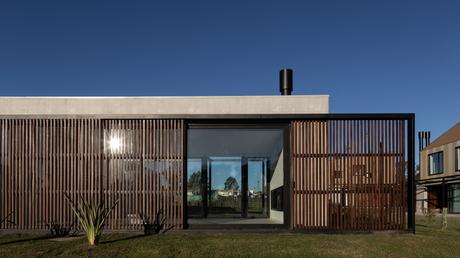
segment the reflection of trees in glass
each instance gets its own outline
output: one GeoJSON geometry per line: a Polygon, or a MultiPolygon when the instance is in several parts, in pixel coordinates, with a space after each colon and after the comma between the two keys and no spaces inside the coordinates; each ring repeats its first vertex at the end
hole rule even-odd
{"type": "Polygon", "coordinates": [[[201,171],[195,171],[190,177],[187,184],[188,188],[188,191],[190,191],[195,195],[200,194],[201,178],[201,171]]]}
{"type": "Polygon", "coordinates": [[[237,190],[239,189],[239,185],[235,177],[230,176],[230,177],[227,178],[224,184],[224,190],[237,190]]]}

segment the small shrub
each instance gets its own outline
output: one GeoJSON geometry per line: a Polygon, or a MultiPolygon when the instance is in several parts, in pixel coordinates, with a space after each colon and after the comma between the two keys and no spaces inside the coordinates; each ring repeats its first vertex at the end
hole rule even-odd
{"type": "Polygon", "coordinates": [[[74,222],[71,226],[67,227],[58,223],[52,222],[48,223],[47,224],[48,228],[50,231],[52,237],[63,237],[71,235],[75,235],[77,232],[78,231],[74,230],[74,222]]]}
{"type": "Polygon", "coordinates": [[[144,230],[144,234],[147,235],[165,233],[169,230],[173,228],[173,226],[171,226],[167,227],[166,223],[167,219],[162,209],[156,213],[155,217],[156,218],[152,221],[149,216],[145,215],[146,214],[139,213],[140,218],[141,218],[144,230]]]}
{"type": "Polygon", "coordinates": [[[72,209],[76,215],[82,227],[86,234],[88,241],[90,245],[97,245],[102,234],[105,222],[111,211],[115,208],[118,203],[118,199],[111,207],[106,207],[105,200],[97,201],[87,201],[80,194],[80,201],[76,203],[66,194],[65,196],[71,205],[72,209]]]}

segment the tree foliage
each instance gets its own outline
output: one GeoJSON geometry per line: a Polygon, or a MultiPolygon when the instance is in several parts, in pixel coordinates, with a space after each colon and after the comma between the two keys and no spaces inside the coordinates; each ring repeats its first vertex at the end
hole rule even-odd
{"type": "Polygon", "coordinates": [[[227,178],[224,184],[224,190],[237,190],[239,189],[239,185],[235,177],[230,176],[230,177],[227,178]]]}
{"type": "Polygon", "coordinates": [[[188,180],[187,186],[189,191],[190,191],[195,195],[200,194],[201,182],[201,171],[197,171],[193,173],[188,180]]]}

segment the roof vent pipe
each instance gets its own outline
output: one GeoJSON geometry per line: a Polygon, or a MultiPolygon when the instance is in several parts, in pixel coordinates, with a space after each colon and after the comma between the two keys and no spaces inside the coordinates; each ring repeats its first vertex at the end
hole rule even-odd
{"type": "Polygon", "coordinates": [[[279,71],[280,90],[281,95],[291,95],[291,94],[293,90],[293,73],[292,69],[283,69],[279,71]]]}

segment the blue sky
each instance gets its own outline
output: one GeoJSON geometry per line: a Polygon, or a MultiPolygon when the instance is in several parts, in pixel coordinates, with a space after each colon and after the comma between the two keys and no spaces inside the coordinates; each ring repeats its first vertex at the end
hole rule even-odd
{"type": "Polygon", "coordinates": [[[0,1],[0,96],[69,95],[267,95],[278,94],[278,70],[283,67],[294,68],[294,94],[330,94],[331,113],[363,112],[415,112],[417,130],[430,130],[435,137],[460,120],[460,1],[188,1],[19,1],[0,1]]]}

